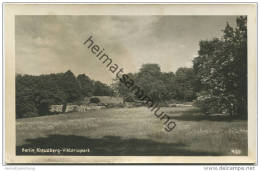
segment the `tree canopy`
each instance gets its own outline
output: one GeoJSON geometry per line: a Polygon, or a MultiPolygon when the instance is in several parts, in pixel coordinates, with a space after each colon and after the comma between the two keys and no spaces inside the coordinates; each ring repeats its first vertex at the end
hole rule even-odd
{"type": "MultiPolygon", "coordinates": [[[[175,74],[172,72],[161,72],[160,66],[157,64],[144,64],[137,73],[130,73],[126,74],[134,81],[134,84],[139,86],[143,90],[145,95],[150,97],[153,101],[162,102],[173,99],[185,101],[191,101],[196,98],[196,94],[193,88],[193,84],[195,81],[196,77],[193,73],[193,68],[180,68],[175,74]]],[[[130,88],[126,87],[126,86],[118,80],[114,85],[114,87],[120,96],[127,98],[131,97],[132,98],[137,99],[135,93],[137,92],[132,92],[130,88]]]]}
{"type": "Polygon", "coordinates": [[[193,68],[200,81],[202,89],[200,95],[198,99],[199,105],[207,112],[222,112],[227,113],[231,115],[247,115],[247,17],[243,16],[237,18],[237,24],[235,28],[232,28],[227,22],[227,24],[223,32],[224,33],[223,37],[210,40],[201,41],[200,43],[199,56],[193,60],[193,68]]]}
{"type": "Polygon", "coordinates": [[[35,116],[42,115],[49,115],[49,106],[53,104],[58,104],[77,103],[83,100],[84,97],[93,95],[98,96],[113,96],[113,90],[107,85],[98,81],[91,80],[89,77],[84,74],[81,74],[76,77],[70,70],[68,72],[62,73],[43,75],[36,76],[30,75],[26,75],[16,74],[16,118],[35,116]]]}

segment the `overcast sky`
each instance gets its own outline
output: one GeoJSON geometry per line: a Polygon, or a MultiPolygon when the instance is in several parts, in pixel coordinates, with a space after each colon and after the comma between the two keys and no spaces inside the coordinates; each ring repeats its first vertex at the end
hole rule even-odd
{"type": "Polygon", "coordinates": [[[15,22],[16,26],[16,73],[39,75],[42,74],[64,72],[70,69],[76,76],[81,73],[87,74],[90,78],[110,84],[115,75],[108,71],[106,67],[82,44],[88,37],[92,35],[94,43],[105,49],[106,54],[126,72],[137,72],[143,63],[157,63],[161,66],[161,70],[165,72],[174,72],[180,67],[192,67],[192,58],[196,57],[199,46],[199,41],[210,39],[214,37],[220,37],[227,21],[234,26],[236,17],[232,16],[16,16],[15,22]]]}

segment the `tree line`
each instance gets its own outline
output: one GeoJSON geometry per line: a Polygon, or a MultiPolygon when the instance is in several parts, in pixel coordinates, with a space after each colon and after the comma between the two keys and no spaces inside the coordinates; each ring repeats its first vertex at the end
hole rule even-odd
{"type": "MultiPolygon", "coordinates": [[[[223,36],[219,38],[215,38],[211,40],[204,40],[200,41],[199,46],[198,56],[194,59],[192,68],[179,68],[175,73],[171,72],[161,72],[159,64],[144,64],[137,73],[129,73],[127,74],[144,92],[148,96],[155,102],[163,103],[170,100],[189,101],[194,101],[197,106],[201,108],[203,112],[207,114],[214,113],[223,113],[228,114],[232,117],[240,117],[247,118],[247,16],[239,16],[236,21],[236,25],[234,28],[227,24],[223,31],[223,36]]],[[[127,101],[131,101],[138,100],[136,92],[128,90],[132,83],[128,82],[129,86],[122,83],[117,79],[113,85],[114,88],[117,94],[121,96],[127,101]]]]}
{"type": "Polygon", "coordinates": [[[16,74],[16,81],[15,79],[16,87],[16,117],[19,118],[34,116],[38,116],[45,115],[49,114],[49,106],[52,104],[80,103],[84,97],[97,96],[113,96],[113,90],[107,85],[99,81],[95,81],[90,79],[87,75],[83,74],[78,75],[77,77],[69,70],[68,72],[62,73],[42,75],[37,76],[16,74]]]}
{"type": "MultiPolygon", "coordinates": [[[[190,68],[181,67],[175,72],[162,72],[158,64],[144,64],[137,73],[129,73],[127,74],[144,92],[148,96],[155,102],[166,103],[172,100],[185,101],[193,101],[201,110],[207,114],[214,113],[226,113],[233,117],[237,116],[247,118],[247,17],[242,16],[237,18],[236,27],[231,27],[228,23],[224,29],[222,37],[209,40],[204,40],[200,41],[198,55],[193,61],[193,66],[190,68]]],[[[16,118],[31,116],[44,115],[48,114],[48,106],[51,104],[61,104],[81,102],[84,97],[97,96],[119,96],[123,97],[124,101],[134,101],[138,100],[134,91],[129,91],[128,87],[117,79],[111,86],[92,80],[84,74],[80,74],[76,78],[71,71],[63,73],[36,76],[16,74],[16,118]]]]}
{"type": "Polygon", "coordinates": [[[138,101],[139,92],[138,92],[131,88],[134,84],[142,89],[143,93],[147,96],[154,102],[165,103],[170,100],[189,101],[193,101],[196,97],[196,84],[197,80],[192,68],[179,68],[175,73],[171,72],[161,72],[160,66],[157,64],[144,64],[141,68],[138,73],[128,73],[129,80],[125,81],[123,84],[119,79],[115,80],[113,87],[116,93],[120,96],[124,98],[124,101],[138,101]]]}

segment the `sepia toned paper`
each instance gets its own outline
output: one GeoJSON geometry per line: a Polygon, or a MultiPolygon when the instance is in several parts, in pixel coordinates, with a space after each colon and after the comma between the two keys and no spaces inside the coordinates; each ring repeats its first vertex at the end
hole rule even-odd
{"type": "MultiPolygon", "coordinates": [[[[256,4],[108,4],[14,4],[6,3],[4,7],[4,57],[5,79],[5,111],[4,115],[5,149],[5,162],[9,164],[16,163],[73,163],[77,164],[104,163],[112,164],[133,163],[230,163],[256,163],[256,23],[256,4]],[[92,80],[99,81],[108,85],[115,83],[116,76],[109,67],[115,64],[124,69],[125,73],[137,73],[144,64],[159,64],[162,73],[176,72],[178,68],[192,67],[192,60],[198,56],[199,42],[221,36],[227,22],[234,26],[238,16],[247,16],[247,66],[248,112],[246,121],[226,121],[197,119],[191,120],[174,116],[174,112],[183,112],[188,108],[192,108],[192,103],[185,103],[177,102],[166,107],[162,106],[160,109],[172,117],[166,123],[155,117],[152,112],[143,106],[127,107],[123,99],[116,95],[102,98],[97,95],[90,97],[84,97],[84,101],[89,101],[86,105],[82,104],[78,105],[71,102],[66,105],[65,114],[61,103],[52,104],[55,114],[34,117],[16,118],[16,83],[15,79],[17,74],[38,76],[42,74],[64,73],[69,70],[75,75],[86,74],[92,80]],[[213,149],[222,149],[218,135],[222,132],[231,136],[222,143],[223,148],[233,146],[225,153],[213,149]],[[247,139],[247,149],[244,156],[243,150],[239,149],[242,140],[247,139]],[[89,105],[94,98],[99,98],[103,104],[97,105],[89,105]],[[59,144],[67,152],[61,153],[55,150],[59,144]],[[44,148],[47,143],[54,144],[53,150],[44,148]],[[114,101],[120,105],[114,108],[107,107],[114,101]],[[238,144],[225,144],[233,139],[238,139],[238,144]],[[111,58],[111,65],[105,62],[106,55],[111,58]],[[203,150],[203,144],[199,145],[199,141],[206,144],[203,150]],[[194,49],[194,54],[188,54],[194,49]],[[74,111],[74,104],[78,112],[74,111]],[[234,130],[239,133],[228,132],[234,130]],[[34,132],[37,128],[40,132],[34,132]],[[71,104],[71,109],[67,106],[71,104]]],[[[155,77],[149,71],[147,77],[155,77]]],[[[150,84],[157,83],[155,79],[150,84]]],[[[165,96],[171,92],[167,92],[165,96]]]]}

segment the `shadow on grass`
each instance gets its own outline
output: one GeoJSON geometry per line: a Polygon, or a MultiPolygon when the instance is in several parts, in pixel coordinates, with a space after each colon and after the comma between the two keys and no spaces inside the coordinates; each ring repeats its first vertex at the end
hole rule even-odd
{"type": "Polygon", "coordinates": [[[16,146],[16,154],[19,155],[64,155],[101,156],[151,156],[155,155],[176,156],[216,156],[220,155],[219,153],[198,151],[192,151],[184,149],[186,145],[182,143],[161,143],[146,139],[123,139],[117,136],[106,136],[102,138],[90,138],[82,136],[68,135],[60,135],[56,134],[54,135],[49,135],[48,137],[33,139],[27,139],[27,144],[20,146],[16,146]],[[22,148],[27,149],[34,149],[39,148],[46,149],[50,148],[54,149],[58,148],[61,149],[65,148],[76,149],[85,149],[89,148],[90,152],[81,153],[77,152],[61,152],[60,154],[48,152],[49,153],[35,152],[22,152],[22,148]]]}
{"type": "Polygon", "coordinates": [[[194,109],[189,110],[185,111],[181,111],[171,112],[168,114],[177,114],[181,113],[181,115],[175,116],[174,115],[172,116],[170,115],[169,117],[172,119],[184,121],[205,121],[203,120],[210,121],[223,121],[230,122],[236,120],[246,120],[246,118],[236,117],[230,117],[229,115],[219,114],[206,114],[202,113],[199,109],[196,108],[194,109]]]}

